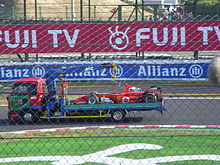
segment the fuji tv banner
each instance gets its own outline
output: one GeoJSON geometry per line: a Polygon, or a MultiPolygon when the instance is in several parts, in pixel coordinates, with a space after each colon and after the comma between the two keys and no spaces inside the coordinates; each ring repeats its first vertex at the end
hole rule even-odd
{"type": "MultiPolygon", "coordinates": [[[[64,77],[69,80],[112,80],[112,75],[114,74],[111,67],[105,67],[106,63],[60,63],[52,64],[54,63],[34,64],[22,64],[16,63],[14,64],[5,64],[0,65],[0,81],[4,82],[17,80],[21,78],[40,77],[46,77],[46,74],[53,75],[57,78],[64,77]]],[[[167,63],[163,62],[158,64],[147,62],[126,63],[120,62],[116,63],[117,67],[116,80],[166,80],[189,81],[207,81],[207,74],[208,66],[210,61],[196,61],[198,62],[167,63]]]]}
{"type": "Polygon", "coordinates": [[[27,53],[46,53],[91,52],[132,52],[155,51],[179,51],[212,50],[220,50],[220,21],[208,21],[206,22],[166,22],[162,23],[156,22],[155,23],[149,22],[114,23],[94,23],[72,24],[44,24],[12,25],[0,25],[0,54],[27,53]]]}

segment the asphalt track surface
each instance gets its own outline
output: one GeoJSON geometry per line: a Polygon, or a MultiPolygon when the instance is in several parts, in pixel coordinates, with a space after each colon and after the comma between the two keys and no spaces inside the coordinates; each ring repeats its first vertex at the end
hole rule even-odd
{"type": "MultiPolygon", "coordinates": [[[[56,128],[80,126],[91,126],[114,125],[179,125],[220,125],[220,86],[196,85],[164,85],[166,86],[161,86],[165,95],[165,106],[167,110],[166,112],[162,114],[156,111],[140,112],[130,112],[122,122],[112,122],[111,119],[105,119],[101,118],[97,119],[68,119],[55,120],[47,121],[49,120],[44,120],[38,123],[32,124],[16,123],[12,121],[7,119],[7,107],[3,106],[0,107],[0,132],[6,132],[24,130],[30,130],[52,128],[56,128]]],[[[105,86],[101,87],[79,87],[70,89],[68,93],[76,94],[84,92],[92,91],[103,92],[109,92],[114,90],[118,87],[112,86],[105,86]]],[[[141,88],[145,89],[148,87],[143,87],[141,88]]]]}

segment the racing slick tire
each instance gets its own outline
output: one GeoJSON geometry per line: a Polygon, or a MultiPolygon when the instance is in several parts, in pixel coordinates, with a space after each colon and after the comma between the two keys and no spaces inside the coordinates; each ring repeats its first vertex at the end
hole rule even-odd
{"type": "Polygon", "coordinates": [[[98,98],[94,95],[89,96],[86,100],[86,103],[89,104],[93,105],[94,104],[98,103],[98,98]]]}
{"type": "Polygon", "coordinates": [[[155,103],[157,99],[155,95],[150,93],[151,94],[145,94],[143,95],[143,99],[145,103],[155,103]]]}
{"type": "Polygon", "coordinates": [[[122,110],[115,110],[111,112],[111,117],[113,120],[113,121],[117,122],[122,121],[125,117],[125,112],[122,110]]]}

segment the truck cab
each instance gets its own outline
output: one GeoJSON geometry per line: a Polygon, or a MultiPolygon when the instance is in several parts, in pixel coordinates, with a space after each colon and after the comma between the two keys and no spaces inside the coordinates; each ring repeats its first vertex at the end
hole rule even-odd
{"type": "Polygon", "coordinates": [[[12,90],[9,97],[8,98],[8,108],[9,110],[8,115],[9,119],[18,119],[19,117],[19,113],[22,108],[28,106],[34,107],[37,106],[42,106],[42,100],[47,92],[46,83],[45,79],[41,78],[22,78],[14,83],[12,87],[12,90]]]}

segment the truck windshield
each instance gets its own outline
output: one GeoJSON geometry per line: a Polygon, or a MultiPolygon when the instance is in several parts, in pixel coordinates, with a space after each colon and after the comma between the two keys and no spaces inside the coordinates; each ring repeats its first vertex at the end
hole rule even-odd
{"type": "Polygon", "coordinates": [[[12,92],[13,95],[30,94],[35,95],[37,94],[37,88],[36,84],[22,83],[16,83],[18,84],[14,84],[12,92]]]}

